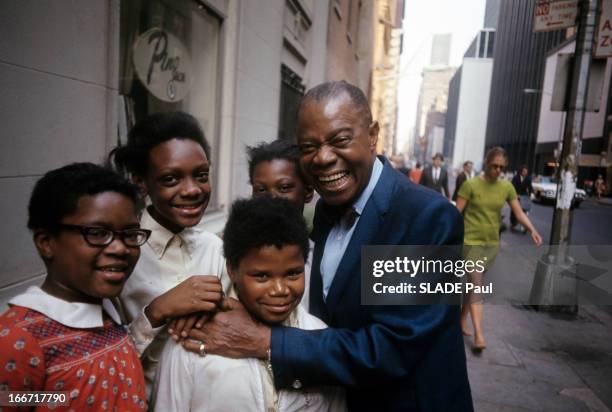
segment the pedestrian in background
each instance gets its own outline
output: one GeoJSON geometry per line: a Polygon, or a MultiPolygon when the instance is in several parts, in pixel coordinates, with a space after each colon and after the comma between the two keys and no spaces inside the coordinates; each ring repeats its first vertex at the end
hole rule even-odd
{"type": "Polygon", "coordinates": [[[394,168],[407,177],[409,177],[410,169],[407,168],[405,162],[404,157],[401,155],[394,155],[389,158],[389,159],[393,168],[394,168]]]}
{"type": "MultiPolygon", "coordinates": [[[[530,197],[533,192],[531,177],[529,175],[527,165],[521,165],[518,172],[515,175],[512,180],[512,184],[516,190],[521,207],[524,212],[528,212],[531,207],[531,201],[530,197]]],[[[515,230],[518,223],[516,216],[512,211],[510,219],[512,229],[515,230]]]]}
{"type": "Polygon", "coordinates": [[[458,193],[463,183],[467,180],[473,177],[473,161],[467,161],[463,163],[463,170],[457,175],[455,187],[454,192],[452,198],[453,201],[456,201],[458,193]]]}
{"type": "Polygon", "coordinates": [[[417,162],[414,168],[410,170],[409,177],[412,182],[416,184],[419,184],[422,176],[422,166],[420,162],[417,162]]]}
{"type": "Polygon", "coordinates": [[[595,182],[595,189],[598,201],[600,199],[601,199],[602,194],[605,192],[606,188],[605,181],[602,176],[601,174],[600,174],[595,182]]]}
{"type": "Polygon", "coordinates": [[[424,170],[421,179],[420,184],[443,194],[450,199],[450,195],[448,187],[448,173],[442,166],[444,159],[443,155],[440,153],[436,153],[432,159],[433,163],[432,165],[424,170]]]}
{"type": "MultiPolygon", "coordinates": [[[[477,260],[486,258],[487,266],[491,265],[499,249],[500,237],[500,222],[502,206],[507,202],[519,221],[529,232],[534,242],[538,246],[542,244],[542,238],[520,206],[515,189],[509,181],[499,179],[507,164],[507,155],[504,149],[496,146],[488,151],[485,160],[484,175],[475,177],[464,182],[459,191],[455,207],[464,215],[464,255],[467,260],[477,260]]],[[[487,347],[482,329],[483,309],[483,302],[469,293],[462,308],[461,321],[463,334],[467,336],[472,335],[467,326],[467,316],[471,315],[474,331],[474,350],[480,351],[487,347]]],[[[470,282],[480,286],[483,282],[484,272],[472,272],[470,276],[470,282]]]]}

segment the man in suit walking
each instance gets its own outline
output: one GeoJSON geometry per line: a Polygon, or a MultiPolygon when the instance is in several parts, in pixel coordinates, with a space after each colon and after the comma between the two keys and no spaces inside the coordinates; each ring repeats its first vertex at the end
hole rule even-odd
{"type": "Polygon", "coordinates": [[[469,179],[473,177],[472,171],[473,169],[473,162],[469,161],[463,162],[463,170],[457,175],[455,187],[452,198],[453,201],[456,201],[459,190],[464,182],[469,179]]]}
{"type": "MultiPolygon", "coordinates": [[[[525,205],[530,203],[530,196],[533,192],[532,182],[529,174],[527,165],[521,165],[519,169],[518,173],[516,173],[512,180],[512,184],[514,187],[521,203],[521,206],[525,209],[525,205]]],[[[511,227],[514,231],[518,223],[515,215],[511,212],[511,227]]]]}
{"type": "Polygon", "coordinates": [[[433,164],[425,169],[421,178],[420,184],[436,191],[443,194],[450,199],[450,195],[448,187],[448,175],[446,170],[442,166],[444,159],[443,155],[440,153],[436,153],[432,159],[433,164]]]}
{"type": "Polygon", "coordinates": [[[230,311],[218,313],[199,330],[193,330],[190,337],[204,342],[207,352],[232,357],[253,357],[268,360],[276,388],[298,388],[323,385],[341,385],[347,387],[347,403],[349,410],[412,411],[469,411],[473,410],[459,319],[459,307],[446,305],[381,306],[361,304],[361,246],[370,244],[387,245],[460,245],[463,240],[462,218],[453,206],[435,193],[411,182],[391,167],[387,159],[375,156],[379,127],[372,117],[367,99],[361,90],[345,82],[329,82],[315,87],[305,95],[299,107],[297,132],[302,168],[321,197],[316,209],[312,238],[315,242],[310,288],[310,311],[330,325],[328,329],[313,331],[256,324],[239,304],[233,303],[230,311]]]}

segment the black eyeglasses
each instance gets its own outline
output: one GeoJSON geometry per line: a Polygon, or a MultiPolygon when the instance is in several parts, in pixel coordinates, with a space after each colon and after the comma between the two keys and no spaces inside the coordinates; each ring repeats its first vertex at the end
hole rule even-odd
{"type": "Polygon", "coordinates": [[[504,165],[495,164],[491,164],[490,167],[494,169],[502,170],[502,171],[504,170],[506,166],[504,165]]]}
{"type": "Polygon", "coordinates": [[[59,229],[71,230],[80,232],[87,243],[92,246],[106,246],[112,243],[116,236],[118,237],[124,242],[126,246],[133,247],[138,247],[143,245],[147,240],[151,234],[150,230],[137,228],[115,231],[100,227],[95,227],[67,224],[59,224],[59,229]]]}

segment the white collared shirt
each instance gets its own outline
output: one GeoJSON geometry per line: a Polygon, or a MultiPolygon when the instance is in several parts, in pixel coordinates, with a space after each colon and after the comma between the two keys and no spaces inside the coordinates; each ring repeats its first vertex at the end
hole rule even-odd
{"type": "MultiPolygon", "coordinates": [[[[197,412],[220,411],[276,411],[280,412],[293,411],[346,411],[345,404],[344,389],[337,387],[317,387],[297,389],[275,389],[269,371],[261,360],[252,358],[234,359],[210,354],[202,357],[169,340],[166,344],[161,361],[161,367],[156,379],[155,396],[150,406],[153,411],[188,411],[197,412]]],[[[284,323],[307,330],[323,329],[327,326],[322,321],[306,312],[303,307],[299,306],[284,323]]]]}
{"type": "Polygon", "coordinates": [[[147,389],[150,390],[154,377],[159,355],[168,336],[164,326],[153,329],[144,313],[144,309],[151,301],[194,275],[214,275],[220,277],[224,291],[228,292],[230,281],[226,270],[221,238],[198,227],[187,228],[178,234],[173,233],[161,225],[151,217],[146,209],[141,218],[141,227],[153,231],[146,244],[142,246],[140,258],[132,274],[126,283],[120,296],[128,318],[132,322],[130,329],[136,348],[141,355],[147,383],[147,389]]]}
{"type": "Polygon", "coordinates": [[[16,296],[9,300],[9,304],[30,308],[45,315],[50,318],[68,327],[82,329],[104,327],[103,312],[106,312],[115,323],[122,324],[119,314],[109,299],[102,299],[102,304],[75,302],[69,302],[51,295],[43,290],[38,286],[31,286],[22,294],[16,296]]]}
{"type": "Polygon", "coordinates": [[[368,184],[352,207],[357,214],[357,218],[351,227],[345,224],[344,219],[335,224],[328,235],[320,265],[320,270],[322,278],[324,299],[326,299],[341,260],[344,254],[363,211],[383,171],[383,163],[376,157],[368,184]]]}
{"type": "Polygon", "coordinates": [[[432,170],[432,176],[435,182],[437,182],[438,181],[440,177],[440,173],[441,169],[440,167],[433,167],[432,170]]]}

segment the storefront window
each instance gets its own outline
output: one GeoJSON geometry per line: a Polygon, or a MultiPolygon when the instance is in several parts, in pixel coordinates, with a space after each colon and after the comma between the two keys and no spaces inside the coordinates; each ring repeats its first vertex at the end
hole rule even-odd
{"type": "MultiPolygon", "coordinates": [[[[119,122],[126,125],[120,133],[120,141],[128,128],[136,121],[151,113],[181,110],[189,113],[198,119],[210,144],[213,163],[218,152],[218,117],[219,49],[221,19],[195,0],[131,0],[121,2],[120,51],[120,72],[119,83],[120,105],[119,122]]],[[[214,210],[217,205],[215,190],[208,211],[214,210]]],[[[214,185],[216,181],[213,167],[212,177],[214,185]]]]}

